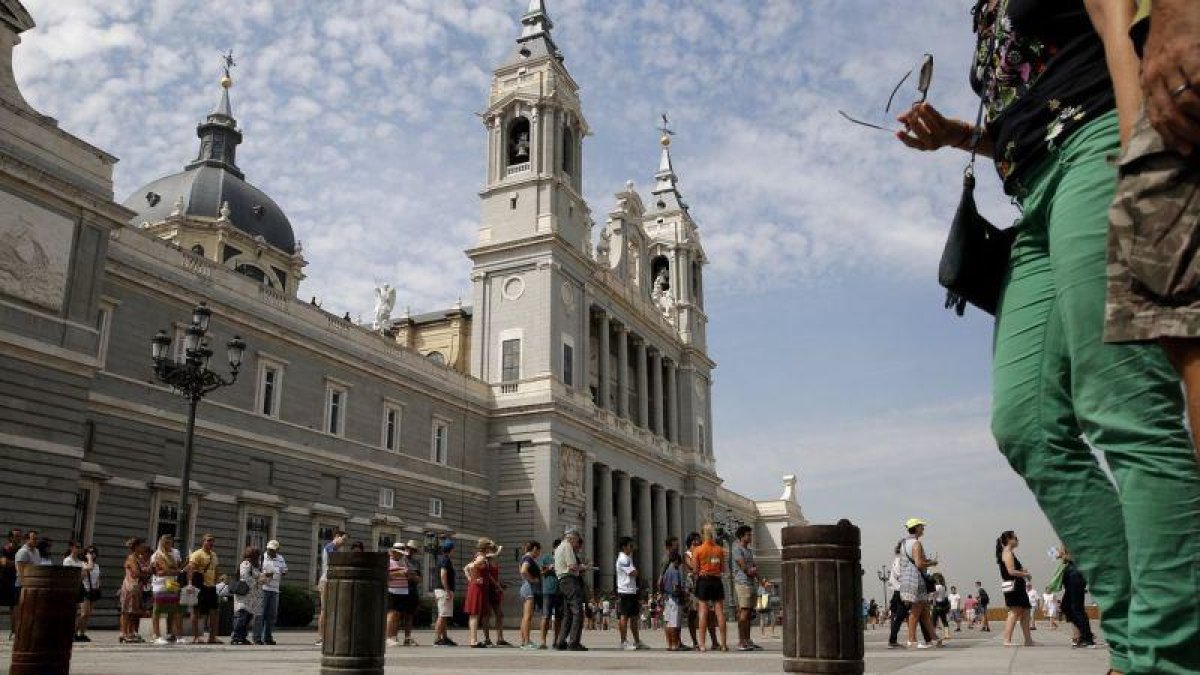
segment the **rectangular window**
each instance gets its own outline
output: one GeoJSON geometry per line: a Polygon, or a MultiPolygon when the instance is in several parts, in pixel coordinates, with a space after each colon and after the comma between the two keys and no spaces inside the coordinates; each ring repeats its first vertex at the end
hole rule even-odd
{"type": "Polygon", "coordinates": [[[78,489],[72,529],[72,536],[73,540],[82,544],[91,543],[91,525],[93,501],[93,488],[89,486],[82,486],[78,489]]]}
{"type": "Polygon", "coordinates": [[[441,464],[447,464],[448,460],[448,437],[449,427],[447,423],[435,420],[433,424],[432,437],[431,460],[436,463],[441,464]]]}
{"type": "Polygon", "coordinates": [[[438,497],[430,497],[429,515],[433,517],[440,518],[443,516],[443,500],[438,497]]]}
{"type": "MultiPolygon", "coordinates": [[[[178,539],[181,534],[179,530],[179,508],[174,496],[167,492],[159,492],[156,498],[152,499],[151,505],[153,518],[151,523],[153,528],[152,533],[154,543],[164,534],[169,534],[178,539]]],[[[188,516],[188,529],[189,539],[194,540],[194,533],[197,513],[200,503],[196,500],[190,500],[190,506],[188,516]]]]}
{"type": "Polygon", "coordinates": [[[502,363],[501,382],[517,382],[520,378],[520,359],[521,343],[520,339],[507,339],[502,342],[502,363]]]}
{"type": "Polygon", "coordinates": [[[388,552],[398,539],[398,538],[395,532],[388,532],[380,531],[376,538],[376,551],[381,552],[388,552]]]}
{"type": "Polygon", "coordinates": [[[344,435],[345,419],[348,395],[347,390],[343,387],[332,384],[327,384],[326,399],[325,430],[332,435],[339,436],[344,435]]]}
{"type": "Polygon", "coordinates": [[[400,446],[402,418],[402,408],[397,405],[389,403],[384,403],[384,409],[382,431],[381,446],[386,450],[395,452],[399,450],[400,446]]]}
{"type": "Polygon", "coordinates": [[[279,369],[272,367],[266,367],[263,372],[262,387],[262,396],[260,412],[264,415],[274,417],[277,413],[276,403],[277,399],[276,391],[279,377],[279,369]]]}
{"type": "Polygon", "coordinates": [[[562,353],[563,363],[563,374],[562,378],[565,386],[569,387],[573,387],[573,372],[574,368],[573,357],[573,347],[569,344],[564,344],[562,353]]]}
{"type": "Polygon", "coordinates": [[[265,544],[271,540],[274,517],[269,514],[248,512],[245,519],[245,533],[243,541],[243,545],[248,547],[252,546],[261,551],[265,550],[265,544]]]}
{"type": "Polygon", "coordinates": [[[394,489],[390,488],[380,488],[378,505],[382,508],[390,509],[394,507],[394,489]]]}

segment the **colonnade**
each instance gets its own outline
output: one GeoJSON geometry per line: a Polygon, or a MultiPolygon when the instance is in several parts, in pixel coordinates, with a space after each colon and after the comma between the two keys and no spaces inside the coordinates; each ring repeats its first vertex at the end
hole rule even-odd
{"type": "Polygon", "coordinates": [[[682,496],[678,491],[599,463],[593,463],[593,502],[595,518],[592,535],[594,562],[599,567],[594,580],[594,588],[599,592],[609,592],[615,588],[615,575],[614,566],[620,539],[629,535],[636,542],[635,564],[640,571],[641,585],[652,588],[657,581],[657,574],[665,562],[665,540],[670,536],[684,538],[682,496]]]}
{"type": "Polygon", "coordinates": [[[643,337],[634,333],[626,326],[612,319],[604,309],[593,309],[593,318],[587,322],[589,334],[584,339],[590,349],[592,334],[597,336],[597,351],[598,379],[592,393],[596,405],[653,433],[672,442],[679,443],[683,438],[680,426],[679,399],[679,364],[643,337]]]}

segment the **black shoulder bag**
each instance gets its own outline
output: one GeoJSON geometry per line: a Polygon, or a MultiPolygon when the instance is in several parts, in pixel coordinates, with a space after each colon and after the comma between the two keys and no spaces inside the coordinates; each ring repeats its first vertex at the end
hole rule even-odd
{"type": "MultiPolygon", "coordinates": [[[[1009,261],[1014,234],[1013,229],[1000,230],[979,214],[974,197],[976,152],[983,132],[983,115],[988,87],[984,87],[970,139],[970,160],[964,172],[962,193],[939,264],[938,281],[947,291],[945,306],[962,316],[967,302],[992,315],[996,313],[1009,261]]],[[[995,25],[985,64],[990,70],[999,39],[999,26],[995,25]]],[[[1005,13],[1008,2],[1003,1],[997,13],[996,24],[1005,13]]]]}

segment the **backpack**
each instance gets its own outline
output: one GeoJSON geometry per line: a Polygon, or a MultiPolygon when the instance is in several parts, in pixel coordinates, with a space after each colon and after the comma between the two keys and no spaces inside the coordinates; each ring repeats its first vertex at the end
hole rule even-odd
{"type": "Polygon", "coordinates": [[[978,595],[978,603],[982,605],[986,605],[990,604],[988,595],[986,591],[980,587],[978,595]]]}

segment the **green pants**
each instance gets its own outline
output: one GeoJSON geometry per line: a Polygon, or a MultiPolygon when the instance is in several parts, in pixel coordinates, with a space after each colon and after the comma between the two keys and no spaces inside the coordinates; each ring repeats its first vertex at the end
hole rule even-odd
{"type": "Polygon", "coordinates": [[[1111,667],[1129,673],[1200,673],[1200,472],[1184,422],[1184,409],[1179,378],[1155,344],[1110,345],[1102,342],[1105,303],[1107,211],[1115,190],[1116,171],[1105,159],[1119,150],[1116,113],[1093,121],[1073,134],[1031,173],[995,331],[992,429],[1002,453],[1027,483],[1058,534],[1077,561],[1102,612],[1102,628],[1111,647],[1111,667]],[[1099,465],[1089,444],[1103,453],[1116,485],[1099,465]]]}

